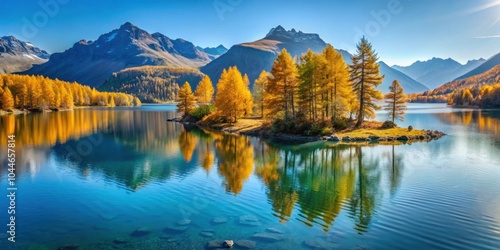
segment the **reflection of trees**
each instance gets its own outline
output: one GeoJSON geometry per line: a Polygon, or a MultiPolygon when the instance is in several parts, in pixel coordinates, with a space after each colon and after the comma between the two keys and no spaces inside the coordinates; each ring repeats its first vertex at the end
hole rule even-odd
{"type": "Polygon", "coordinates": [[[385,154],[385,155],[389,161],[388,167],[388,171],[389,175],[388,176],[391,196],[395,195],[395,194],[401,183],[403,175],[404,167],[403,155],[399,155],[395,154],[395,145],[391,145],[392,149],[390,154],[385,154]]]}
{"type": "Polygon", "coordinates": [[[180,151],[184,158],[187,162],[190,162],[197,143],[197,139],[194,134],[189,132],[184,129],[179,136],[178,141],[180,151]]]}
{"type": "Polygon", "coordinates": [[[463,125],[471,127],[475,127],[480,132],[489,134],[497,138],[500,138],[500,111],[483,111],[479,110],[477,111],[467,111],[457,112],[443,113],[433,114],[437,117],[442,121],[449,124],[458,125],[463,125]]]}
{"type": "Polygon", "coordinates": [[[268,197],[272,200],[274,212],[281,222],[286,221],[291,217],[295,205],[299,205],[299,220],[309,226],[318,224],[327,232],[343,208],[347,206],[356,224],[355,229],[361,232],[366,231],[378,201],[381,197],[380,184],[380,173],[378,167],[378,162],[376,158],[364,159],[362,153],[361,146],[339,145],[326,147],[321,144],[310,144],[312,145],[278,151],[274,148],[264,146],[257,150],[255,172],[268,187],[268,197]]]}
{"type": "Polygon", "coordinates": [[[253,148],[248,137],[232,135],[226,135],[221,139],[217,140],[215,143],[215,148],[218,161],[218,173],[225,178],[224,184],[227,192],[232,192],[237,195],[243,189],[243,184],[249,177],[252,171],[254,156],[253,148]]]}
{"type": "Polygon", "coordinates": [[[378,170],[378,159],[363,159],[362,146],[355,146],[355,153],[357,160],[358,173],[357,174],[356,186],[353,195],[350,200],[350,212],[355,220],[355,229],[360,233],[368,231],[366,230],[371,220],[373,212],[377,203],[377,201],[380,197],[381,193],[379,189],[381,176],[378,170]]]}

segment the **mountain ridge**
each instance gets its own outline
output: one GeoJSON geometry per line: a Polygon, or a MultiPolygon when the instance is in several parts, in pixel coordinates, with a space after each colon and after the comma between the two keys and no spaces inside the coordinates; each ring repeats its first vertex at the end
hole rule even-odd
{"type": "Polygon", "coordinates": [[[0,38],[0,74],[7,73],[13,73],[26,70],[30,68],[36,64],[40,64],[46,62],[50,55],[47,51],[41,49],[28,42],[22,41],[13,36],[4,36],[0,38]]]}
{"type": "Polygon", "coordinates": [[[392,68],[400,71],[426,86],[430,89],[433,89],[443,84],[448,82],[480,65],[485,61],[484,59],[470,60],[464,65],[450,58],[445,59],[434,57],[432,59],[421,61],[419,60],[408,66],[393,65],[392,68]]]}
{"type": "Polygon", "coordinates": [[[158,32],[151,34],[128,22],[126,22],[118,28],[102,35],[96,41],[91,41],[81,40],[68,49],[63,52],[52,54],[47,62],[23,72],[23,74],[41,74],[53,78],[57,78],[68,81],[76,81],[94,87],[101,85],[109,77],[114,73],[126,68],[148,65],[164,65],[168,66],[196,68],[205,64],[211,61],[209,55],[204,52],[200,51],[190,42],[180,38],[173,40],[158,32]]]}

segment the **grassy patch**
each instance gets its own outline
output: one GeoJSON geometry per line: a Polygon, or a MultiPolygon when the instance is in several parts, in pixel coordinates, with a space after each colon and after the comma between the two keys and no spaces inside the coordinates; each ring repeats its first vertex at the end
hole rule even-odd
{"type": "Polygon", "coordinates": [[[345,132],[335,133],[335,134],[342,137],[349,136],[352,138],[355,137],[366,137],[371,136],[388,137],[411,136],[415,136],[426,135],[425,130],[414,130],[410,131],[406,128],[401,128],[396,128],[385,129],[369,128],[363,128],[351,130],[343,131],[345,132]]]}

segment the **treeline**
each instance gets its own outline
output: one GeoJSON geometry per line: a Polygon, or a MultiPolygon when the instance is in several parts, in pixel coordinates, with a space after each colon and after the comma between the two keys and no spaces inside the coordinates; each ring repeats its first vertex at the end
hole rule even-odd
{"type": "Polygon", "coordinates": [[[500,108],[500,83],[492,86],[485,85],[481,87],[476,87],[468,89],[463,89],[452,93],[448,101],[449,105],[457,106],[466,107],[474,106],[484,108],[500,108]]]}
{"type": "Polygon", "coordinates": [[[196,69],[178,68],[174,68],[166,66],[142,66],[140,67],[128,68],[114,74],[102,85],[97,89],[104,91],[114,91],[126,93],[136,96],[141,102],[150,103],[158,103],[173,102],[178,98],[179,84],[187,81],[195,83],[199,82],[204,75],[196,69]]]}
{"type": "Polygon", "coordinates": [[[52,109],[70,109],[76,106],[138,106],[142,104],[139,99],[125,93],[100,92],[93,88],[79,84],[75,82],[71,83],[59,80],[54,80],[41,76],[13,75],[8,74],[4,75],[0,75],[0,105],[4,110],[19,109],[39,110],[52,109]]]}
{"type": "MultiPolygon", "coordinates": [[[[248,90],[250,83],[247,76],[242,74],[235,66],[224,70],[216,85],[216,95],[213,99],[213,89],[209,90],[209,95],[204,94],[207,85],[202,83],[211,81],[206,75],[193,94],[190,84],[186,82],[179,92],[178,109],[186,115],[191,114],[201,118],[198,114],[202,113],[202,117],[208,115],[205,119],[206,123],[223,122],[235,122],[242,117],[247,117],[253,113],[271,122],[275,132],[281,132],[303,134],[313,134],[326,133],[332,129],[345,129],[349,122],[357,119],[355,126],[360,127],[365,119],[375,118],[375,111],[382,108],[376,105],[376,101],[381,101],[384,96],[376,87],[382,83],[383,76],[380,75],[377,55],[364,37],[357,46],[357,54],[352,57],[353,65],[347,65],[339,52],[329,45],[320,53],[315,53],[310,50],[299,58],[295,60],[284,48],[275,60],[270,72],[262,71],[259,78],[255,80],[252,91],[248,90]],[[215,112],[211,112],[207,106],[214,104],[215,112]],[[203,100],[199,108],[196,107],[202,96],[203,100]],[[199,112],[202,107],[205,112],[199,112]]],[[[394,94],[389,97],[388,105],[392,105],[391,109],[393,115],[392,120],[403,117],[405,107],[403,90],[396,80],[389,90],[394,94]]]]}
{"type": "MultiPolygon", "coordinates": [[[[408,95],[409,102],[430,103],[455,103],[449,99],[461,98],[467,88],[471,93],[476,93],[474,96],[478,97],[480,93],[483,86],[491,86],[500,83],[500,65],[498,65],[484,73],[464,79],[455,80],[451,82],[445,84],[433,90],[430,90],[425,92],[408,95]]],[[[465,100],[468,102],[470,100],[465,100]]]]}

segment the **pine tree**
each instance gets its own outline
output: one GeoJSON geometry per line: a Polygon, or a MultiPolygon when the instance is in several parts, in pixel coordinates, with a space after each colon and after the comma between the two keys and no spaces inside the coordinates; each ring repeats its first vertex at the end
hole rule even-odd
{"type": "Polygon", "coordinates": [[[271,97],[266,102],[266,107],[268,107],[271,114],[275,114],[280,111],[284,111],[285,120],[286,119],[294,118],[296,114],[297,96],[297,86],[298,82],[297,75],[297,67],[290,54],[283,47],[283,49],[275,60],[271,70],[271,75],[268,81],[268,87],[266,88],[266,92],[271,97]]]}
{"type": "Polygon", "coordinates": [[[381,108],[375,104],[375,100],[381,100],[383,96],[381,92],[375,89],[379,85],[382,83],[383,78],[380,74],[379,65],[377,62],[378,58],[376,53],[372,48],[372,46],[364,36],[357,45],[357,50],[356,54],[352,56],[352,64],[350,67],[351,80],[353,85],[353,90],[358,97],[359,103],[359,111],[357,119],[356,127],[360,127],[362,124],[365,118],[371,118],[375,117],[375,111],[381,108]]]}
{"type": "Polygon", "coordinates": [[[255,105],[259,115],[263,118],[264,118],[264,103],[266,98],[265,95],[265,89],[267,85],[269,74],[269,73],[264,70],[263,70],[255,81],[253,87],[253,96],[255,105]]]}
{"type": "Polygon", "coordinates": [[[383,108],[388,111],[389,120],[390,118],[394,124],[396,118],[404,122],[404,115],[407,108],[406,103],[406,98],[404,94],[404,90],[397,80],[394,80],[389,88],[390,92],[385,95],[386,102],[387,104],[385,108],[383,108]]]}
{"type": "Polygon", "coordinates": [[[190,84],[186,81],[182,87],[179,91],[179,101],[177,105],[178,111],[179,112],[183,112],[184,117],[186,115],[192,110],[196,107],[196,99],[192,91],[190,84]]]}
{"type": "Polygon", "coordinates": [[[15,108],[14,107],[14,99],[11,92],[7,86],[6,85],[2,95],[2,99],[1,101],[2,105],[2,109],[6,110],[15,108]]]}

